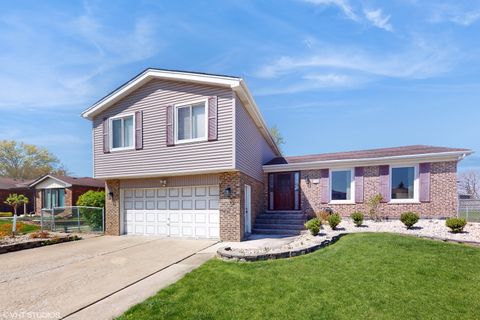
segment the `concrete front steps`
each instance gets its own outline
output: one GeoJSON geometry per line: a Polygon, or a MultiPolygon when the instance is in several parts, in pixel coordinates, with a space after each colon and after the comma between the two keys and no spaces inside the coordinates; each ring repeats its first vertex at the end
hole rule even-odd
{"type": "Polygon", "coordinates": [[[300,212],[290,212],[292,211],[284,212],[266,212],[259,215],[256,218],[254,227],[252,231],[256,234],[286,235],[297,235],[301,233],[301,231],[305,229],[304,224],[306,220],[306,216],[300,212]]]}

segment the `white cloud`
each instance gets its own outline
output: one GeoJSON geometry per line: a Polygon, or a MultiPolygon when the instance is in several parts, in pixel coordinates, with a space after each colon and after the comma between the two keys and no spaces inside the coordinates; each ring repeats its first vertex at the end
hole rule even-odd
{"type": "Polygon", "coordinates": [[[411,44],[400,51],[385,52],[381,51],[365,51],[357,48],[330,46],[316,47],[310,54],[295,56],[284,56],[262,66],[254,74],[260,78],[275,79],[273,87],[260,90],[259,94],[266,95],[316,90],[321,89],[356,88],[388,78],[409,80],[414,79],[424,79],[436,77],[450,71],[454,65],[461,56],[455,48],[450,44],[414,39],[411,44]]]}
{"type": "Polygon", "coordinates": [[[391,32],[393,29],[392,25],[389,23],[390,15],[386,16],[382,14],[382,9],[370,10],[364,8],[363,12],[364,14],[364,18],[359,16],[354,9],[347,0],[301,0],[311,4],[318,5],[331,6],[335,6],[341,9],[342,11],[348,18],[357,22],[365,22],[365,19],[371,24],[377,27],[391,32]]]}
{"type": "Polygon", "coordinates": [[[434,6],[430,8],[431,12],[428,21],[434,23],[438,23],[449,22],[454,23],[461,26],[469,26],[477,22],[480,18],[480,7],[476,6],[467,7],[463,7],[459,5],[447,4],[440,4],[434,6]]]}
{"type": "Polygon", "coordinates": [[[359,18],[352,7],[350,5],[347,0],[302,0],[302,1],[316,5],[335,6],[341,9],[344,14],[350,19],[356,21],[360,20],[359,19],[359,18]]]}
{"type": "Polygon", "coordinates": [[[384,16],[381,9],[372,10],[364,9],[364,13],[367,20],[371,22],[373,25],[377,27],[391,32],[393,29],[392,25],[389,23],[390,17],[390,15],[384,16]]]}

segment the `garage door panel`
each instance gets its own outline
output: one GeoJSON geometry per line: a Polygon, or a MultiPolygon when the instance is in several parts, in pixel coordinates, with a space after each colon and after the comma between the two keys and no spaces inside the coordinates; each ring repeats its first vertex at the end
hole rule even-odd
{"type": "Polygon", "coordinates": [[[196,186],[194,187],[175,187],[136,189],[127,189],[123,190],[124,229],[127,234],[150,235],[155,235],[177,237],[218,238],[219,230],[218,194],[219,190],[218,186],[196,186]]]}
{"type": "Polygon", "coordinates": [[[155,208],[155,201],[153,200],[147,200],[145,203],[145,209],[148,210],[154,210],[155,208]]]}
{"type": "Polygon", "coordinates": [[[157,209],[160,210],[166,210],[167,208],[167,201],[165,200],[158,200],[157,203],[157,209]]]}
{"type": "Polygon", "coordinates": [[[143,222],[144,220],[144,213],[142,212],[136,212],[135,215],[135,222],[143,222]]]}
{"type": "Polygon", "coordinates": [[[148,235],[155,235],[155,225],[151,224],[147,224],[146,226],[145,233],[148,235]]]}
{"type": "Polygon", "coordinates": [[[211,199],[210,201],[209,199],[209,209],[211,210],[215,210],[219,209],[219,200],[215,199],[211,199]]]}
{"type": "Polygon", "coordinates": [[[180,201],[178,200],[170,200],[169,203],[169,209],[172,210],[179,210],[180,208],[180,201]]]}
{"type": "Polygon", "coordinates": [[[205,213],[200,212],[196,212],[195,215],[195,222],[198,223],[203,224],[207,223],[207,214],[205,213]]]}
{"type": "Polygon", "coordinates": [[[193,209],[192,200],[182,200],[182,209],[185,210],[189,210],[193,209]]]}

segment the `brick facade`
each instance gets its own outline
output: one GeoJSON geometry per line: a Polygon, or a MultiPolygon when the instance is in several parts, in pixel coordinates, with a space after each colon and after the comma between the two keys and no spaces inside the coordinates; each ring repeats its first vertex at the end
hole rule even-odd
{"type": "Polygon", "coordinates": [[[120,222],[121,224],[120,215],[120,180],[105,180],[105,192],[106,196],[105,209],[105,234],[110,235],[120,235],[120,222]],[[113,197],[108,196],[111,191],[113,193],[113,197]]]}
{"type": "MultiPolygon", "coordinates": [[[[450,162],[436,162],[431,164],[430,189],[430,201],[419,203],[405,203],[401,204],[385,203],[380,204],[380,212],[382,216],[391,217],[398,217],[402,213],[406,211],[414,211],[418,213],[423,217],[442,217],[455,216],[457,208],[457,189],[456,174],[457,164],[454,160],[450,162]]],[[[355,211],[368,212],[368,207],[366,203],[369,199],[380,192],[380,185],[379,166],[367,166],[364,171],[364,186],[363,203],[349,204],[321,204],[320,191],[321,185],[310,183],[308,186],[306,181],[307,175],[311,182],[313,179],[320,179],[320,170],[309,170],[301,171],[301,205],[302,211],[309,215],[313,215],[324,208],[329,207],[343,216],[347,216],[355,211]]],[[[264,193],[264,203],[267,204],[268,199],[266,191],[264,193]]],[[[265,175],[265,182],[268,176],[265,175]]]]}
{"type": "Polygon", "coordinates": [[[220,174],[220,239],[223,241],[242,241],[245,237],[245,200],[244,187],[246,184],[251,186],[251,205],[252,217],[251,222],[253,227],[256,216],[264,210],[263,191],[264,187],[263,183],[243,173],[238,172],[229,172],[220,174]],[[232,191],[231,196],[227,197],[224,193],[224,190],[229,187],[232,191]]]}

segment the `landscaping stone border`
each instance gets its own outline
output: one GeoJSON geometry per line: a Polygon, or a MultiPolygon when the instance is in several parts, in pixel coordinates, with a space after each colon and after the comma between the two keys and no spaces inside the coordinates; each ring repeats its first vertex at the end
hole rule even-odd
{"type": "MultiPolygon", "coordinates": [[[[334,243],[347,234],[353,234],[355,233],[345,232],[334,235],[329,239],[322,240],[324,241],[308,246],[300,247],[296,249],[276,252],[264,253],[260,252],[256,254],[248,253],[234,252],[231,247],[222,247],[217,250],[217,257],[227,261],[252,262],[256,261],[282,259],[299,256],[311,253],[334,243]]],[[[424,236],[412,235],[397,233],[391,233],[401,235],[440,241],[467,245],[480,246],[480,242],[473,241],[455,240],[446,238],[430,236],[424,236]]]]}
{"type": "Polygon", "coordinates": [[[265,260],[281,259],[299,256],[314,252],[329,245],[334,243],[340,239],[340,238],[349,233],[341,233],[331,237],[330,239],[326,239],[319,243],[314,244],[309,246],[305,246],[290,250],[276,252],[252,254],[250,253],[244,253],[236,252],[232,251],[231,247],[222,247],[217,250],[217,256],[225,260],[249,262],[265,260]]]}
{"type": "Polygon", "coordinates": [[[57,244],[72,241],[81,240],[81,238],[77,236],[73,236],[69,235],[70,236],[65,237],[45,239],[39,239],[21,243],[17,243],[8,245],[0,246],[0,254],[28,249],[30,249],[44,246],[57,244]]]}

